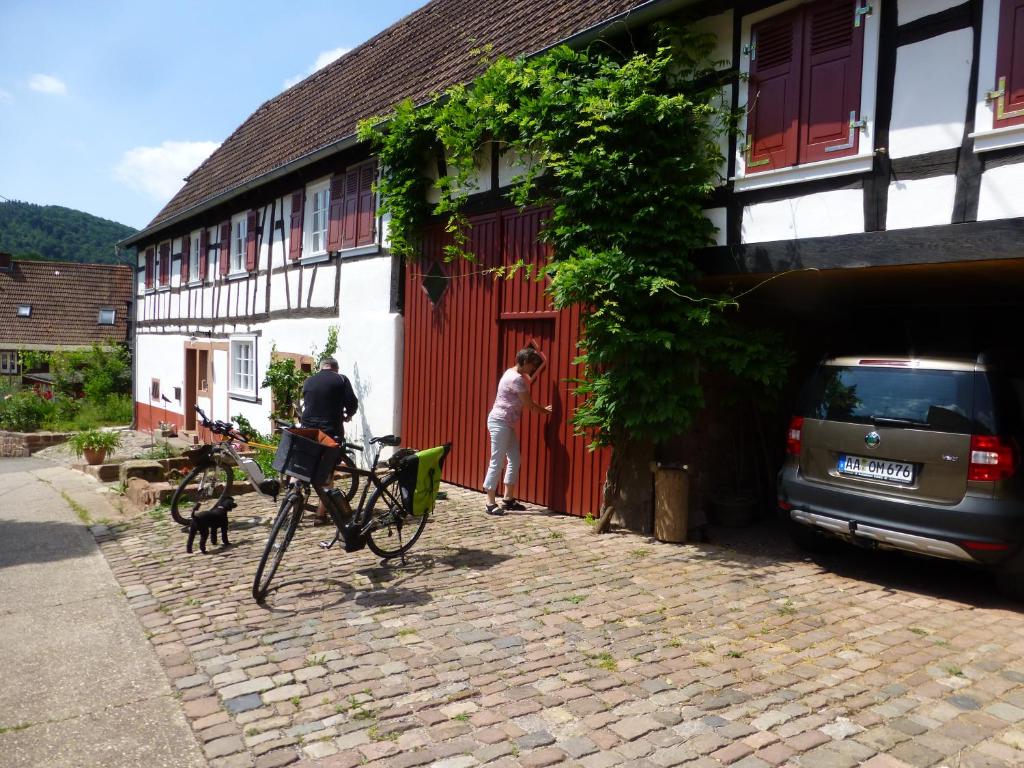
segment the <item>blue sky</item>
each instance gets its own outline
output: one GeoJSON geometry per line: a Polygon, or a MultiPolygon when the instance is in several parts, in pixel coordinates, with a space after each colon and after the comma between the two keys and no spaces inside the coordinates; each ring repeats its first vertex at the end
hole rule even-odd
{"type": "Polygon", "coordinates": [[[183,178],[262,103],[345,50],[351,49],[426,2],[409,0],[271,2],[267,0],[162,0],[0,0],[0,197],[75,208],[138,228],[145,226],[179,188],[183,178]]]}

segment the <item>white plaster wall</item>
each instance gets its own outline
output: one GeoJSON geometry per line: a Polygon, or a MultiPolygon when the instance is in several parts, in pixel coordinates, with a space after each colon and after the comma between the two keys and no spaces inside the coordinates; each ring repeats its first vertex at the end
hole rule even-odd
{"type": "Polygon", "coordinates": [[[727,233],[726,229],[727,223],[727,210],[724,206],[719,208],[705,209],[704,212],[705,217],[711,221],[716,226],[718,230],[715,236],[715,241],[716,245],[727,245],[727,233]]]}
{"type": "Polygon", "coordinates": [[[720,63],[718,68],[727,68],[733,66],[732,55],[732,35],[733,13],[731,9],[723,13],[699,19],[693,23],[693,29],[704,32],[710,32],[716,36],[717,43],[711,55],[712,60],[720,63]]]}
{"type": "Polygon", "coordinates": [[[513,183],[516,177],[525,173],[536,161],[530,156],[524,156],[511,150],[500,155],[498,165],[498,181],[499,187],[505,187],[513,183]]]}
{"type": "Polygon", "coordinates": [[[978,220],[988,220],[1024,216],[1024,164],[1012,164],[986,170],[982,175],[979,201],[978,220]]]}
{"type": "Polygon", "coordinates": [[[400,427],[402,332],[402,317],[391,311],[390,294],[392,259],[388,256],[346,261],[342,265],[340,299],[339,362],[351,381],[361,403],[360,412],[351,424],[350,435],[375,436],[398,432],[400,427]]]}
{"type": "Polygon", "coordinates": [[[135,400],[181,414],[184,410],[184,343],[188,337],[177,335],[162,335],[139,333],[136,338],[136,362],[135,400]],[[151,382],[154,378],[159,379],[162,394],[172,401],[167,403],[159,399],[150,401],[150,390],[151,382]],[[180,402],[174,399],[174,387],[182,388],[182,398],[180,402]]]}
{"type": "Polygon", "coordinates": [[[886,230],[936,225],[949,225],[952,219],[956,186],[956,175],[893,182],[889,185],[887,209],[886,230]]]}
{"type": "Polygon", "coordinates": [[[900,0],[898,7],[898,24],[902,25],[914,20],[943,11],[961,4],[963,0],[900,0]]]}
{"type": "Polygon", "coordinates": [[[905,157],[939,150],[959,147],[963,138],[972,55],[972,30],[964,29],[898,48],[893,106],[888,150],[891,157],[905,157]]]}
{"type": "Polygon", "coordinates": [[[826,236],[864,232],[863,192],[860,188],[827,192],[746,206],[742,215],[742,242],[746,243],[826,236]]]}

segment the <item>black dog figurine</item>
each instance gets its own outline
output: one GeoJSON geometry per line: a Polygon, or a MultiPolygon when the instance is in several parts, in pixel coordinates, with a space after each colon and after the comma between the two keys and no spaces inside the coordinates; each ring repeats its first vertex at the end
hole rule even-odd
{"type": "Polygon", "coordinates": [[[221,535],[221,546],[229,545],[227,534],[228,528],[228,511],[237,506],[231,496],[226,496],[208,510],[198,512],[191,517],[189,526],[187,548],[187,553],[192,553],[194,540],[197,532],[200,536],[200,549],[202,553],[206,554],[206,542],[209,535],[213,544],[217,545],[218,531],[221,535]]]}

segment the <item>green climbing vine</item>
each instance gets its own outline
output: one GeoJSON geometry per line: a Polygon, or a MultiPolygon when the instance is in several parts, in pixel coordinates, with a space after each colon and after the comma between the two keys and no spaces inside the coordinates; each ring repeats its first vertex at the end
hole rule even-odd
{"type": "Polygon", "coordinates": [[[714,227],[703,214],[723,162],[718,139],[734,127],[734,116],[722,98],[726,78],[709,59],[714,39],[685,27],[658,27],[649,48],[620,53],[604,42],[581,51],[560,46],[534,58],[497,58],[471,84],[455,86],[425,105],[399,104],[392,114],[362,124],[360,137],[373,142],[386,173],[379,186],[383,210],[390,214],[390,245],[397,254],[415,258],[418,232],[434,217],[441,216],[453,238],[449,257],[469,257],[463,211],[480,158],[494,144],[524,167],[508,193],[514,205],[547,205],[552,211],[542,236],[554,246],[551,264],[507,266],[502,276],[509,279],[551,278],[550,291],[555,307],[581,306],[583,319],[579,357],[584,369],[576,390],[584,397],[573,417],[577,429],[591,436],[595,445],[666,439],[687,430],[703,403],[702,370],[722,370],[769,389],[781,383],[789,358],[773,335],[735,323],[736,298],[702,291],[693,253],[713,242],[714,227]],[[433,186],[440,194],[440,203],[428,204],[427,195],[433,186]]]}

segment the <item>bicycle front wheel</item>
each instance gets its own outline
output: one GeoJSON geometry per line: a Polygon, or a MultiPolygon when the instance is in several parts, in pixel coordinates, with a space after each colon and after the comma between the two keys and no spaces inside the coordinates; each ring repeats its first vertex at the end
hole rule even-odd
{"type": "Polygon", "coordinates": [[[430,512],[425,513],[421,516],[414,516],[406,509],[398,484],[398,473],[392,473],[384,478],[380,486],[375,489],[368,502],[366,519],[372,524],[368,533],[367,543],[372,552],[384,559],[399,557],[409,551],[421,535],[425,527],[430,512]]]}
{"type": "Polygon", "coordinates": [[[182,526],[189,526],[191,518],[200,512],[207,511],[231,493],[233,472],[231,467],[218,463],[197,466],[186,476],[175,490],[170,503],[170,512],[174,521],[182,526]]]}
{"type": "Polygon", "coordinates": [[[275,519],[254,579],[252,593],[255,600],[259,603],[263,602],[283,556],[293,537],[302,516],[302,499],[298,493],[289,492],[283,500],[275,519]]]}

